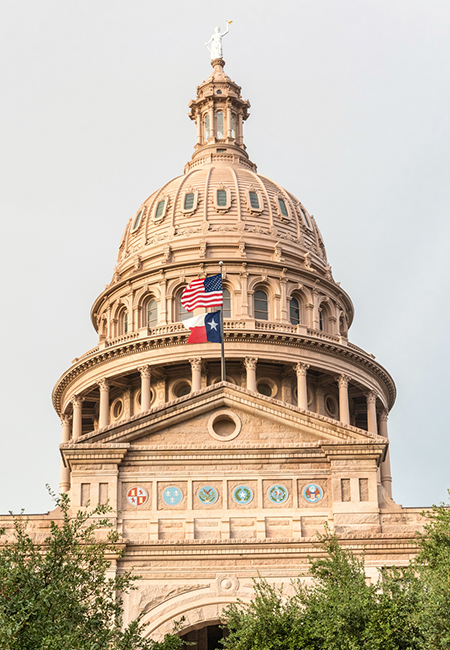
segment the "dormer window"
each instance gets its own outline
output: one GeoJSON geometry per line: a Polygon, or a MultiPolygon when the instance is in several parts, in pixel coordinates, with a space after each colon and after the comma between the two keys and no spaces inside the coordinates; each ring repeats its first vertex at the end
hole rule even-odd
{"type": "Polygon", "coordinates": [[[210,117],[208,113],[204,115],[204,128],[205,138],[206,140],[210,138],[210,117]]]}
{"type": "Polygon", "coordinates": [[[193,192],[190,192],[185,195],[184,202],[184,209],[189,211],[192,210],[194,204],[194,200],[195,196],[193,192]]]}
{"type": "Polygon", "coordinates": [[[258,209],[260,208],[259,197],[257,193],[253,191],[250,191],[249,194],[251,208],[259,210],[258,209]]]}
{"type": "Polygon", "coordinates": [[[227,205],[227,191],[225,190],[217,190],[217,205],[220,207],[226,207],[227,205]]]}
{"type": "Polygon", "coordinates": [[[162,199],[157,203],[154,217],[155,221],[158,221],[163,219],[164,218],[167,206],[167,199],[162,199]]]}
{"type": "Polygon", "coordinates": [[[230,209],[231,205],[231,195],[230,190],[222,187],[216,190],[213,195],[214,199],[214,206],[216,210],[220,213],[225,213],[230,209]]]}
{"type": "Polygon", "coordinates": [[[217,131],[216,131],[218,140],[219,139],[224,139],[225,135],[224,134],[224,115],[222,111],[219,111],[216,116],[217,127],[217,131]]]}
{"type": "Polygon", "coordinates": [[[236,117],[234,113],[232,113],[231,116],[231,136],[233,139],[236,138],[236,117]]]}
{"type": "Polygon", "coordinates": [[[135,232],[139,227],[141,220],[143,212],[144,211],[140,211],[136,216],[132,227],[132,232],[135,232]]]}
{"type": "Polygon", "coordinates": [[[279,210],[280,208],[281,215],[287,218],[289,216],[286,203],[284,199],[280,198],[278,198],[279,210]]]}
{"type": "Polygon", "coordinates": [[[198,190],[192,190],[188,189],[185,194],[181,198],[181,210],[184,214],[193,213],[197,209],[198,197],[198,190]]]}

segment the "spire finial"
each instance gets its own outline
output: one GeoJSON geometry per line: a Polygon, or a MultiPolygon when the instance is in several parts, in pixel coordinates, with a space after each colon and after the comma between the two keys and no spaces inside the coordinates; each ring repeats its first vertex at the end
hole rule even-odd
{"type": "Polygon", "coordinates": [[[210,39],[205,45],[209,48],[211,59],[212,61],[216,59],[222,59],[223,57],[222,39],[229,31],[229,27],[233,22],[227,19],[227,26],[225,31],[221,33],[219,26],[215,27],[215,30],[210,39]],[[210,48],[208,46],[211,44],[210,48]]]}

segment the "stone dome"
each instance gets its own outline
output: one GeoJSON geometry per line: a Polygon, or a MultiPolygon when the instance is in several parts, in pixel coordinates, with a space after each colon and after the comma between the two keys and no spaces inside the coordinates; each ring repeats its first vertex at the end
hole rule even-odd
{"type": "Polygon", "coordinates": [[[396,388],[389,374],[372,356],[349,342],[348,335],[354,312],[350,298],[333,278],[320,232],[314,219],[294,195],[275,182],[257,173],[256,165],[249,158],[243,139],[243,124],[249,115],[250,102],[241,98],[241,88],[224,73],[224,60],[212,60],[213,72],[198,88],[196,100],[191,100],[189,117],[196,123],[197,136],[193,154],[182,175],[172,179],[143,202],[129,220],[120,243],[118,258],[111,282],[95,301],[90,314],[98,336],[98,345],[78,358],[57,382],[53,395],[54,406],[61,417],[72,418],[74,439],[121,422],[213,386],[220,380],[220,344],[187,344],[188,330],[182,322],[191,315],[182,308],[181,293],[191,280],[223,272],[224,298],[223,318],[226,355],[226,382],[363,430],[376,431],[374,422],[394,404],[396,388]]]}

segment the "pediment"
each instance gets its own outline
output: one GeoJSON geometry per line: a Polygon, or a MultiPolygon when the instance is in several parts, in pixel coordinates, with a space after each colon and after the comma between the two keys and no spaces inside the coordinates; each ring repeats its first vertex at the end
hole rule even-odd
{"type": "Polygon", "coordinates": [[[254,446],[309,446],[321,443],[386,443],[385,439],[381,437],[317,414],[253,392],[230,383],[225,382],[206,388],[133,417],[84,435],[69,444],[130,443],[134,446],[188,447],[197,446],[227,447],[254,446]],[[217,424],[217,413],[225,414],[224,421],[234,419],[238,424],[233,434],[233,424],[224,425],[217,424]],[[234,436],[238,427],[240,431],[234,436]]]}

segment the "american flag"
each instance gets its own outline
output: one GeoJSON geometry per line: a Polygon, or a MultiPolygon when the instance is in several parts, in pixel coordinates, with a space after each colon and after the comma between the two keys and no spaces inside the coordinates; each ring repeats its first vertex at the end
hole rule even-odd
{"type": "Polygon", "coordinates": [[[186,311],[192,311],[198,307],[204,307],[221,306],[223,303],[222,278],[221,274],[217,274],[203,279],[198,279],[192,280],[184,290],[181,297],[181,303],[186,311]]]}

